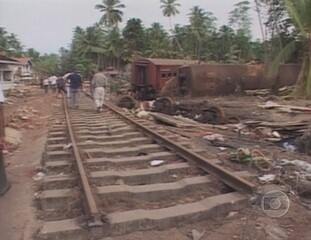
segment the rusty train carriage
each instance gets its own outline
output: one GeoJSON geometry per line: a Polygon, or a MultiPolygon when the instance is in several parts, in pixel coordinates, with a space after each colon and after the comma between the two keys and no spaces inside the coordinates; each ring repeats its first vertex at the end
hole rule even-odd
{"type": "MultiPolygon", "coordinates": [[[[198,64],[194,61],[163,59],[151,59],[146,58],[136,60],[133,64],[132,86],[137,100],[156,100],[154,104],[154,111],[170,114],[178,114],[192,118],[199,115],[196,119],[204,123],[224,123],[228,120],[224,111],[209,100],[201,102],[191,103],[183,97],[188,96],[194,99],[199,97],[212,96],[223,96],[233,94],[238,91],[260,89],[270,89],[293,85],[296,83],[300,69],[300,65],[294,64],[287,64],[281,65],[277,74],[273,77],[267,77],[265,65],[261,64],[254,65],[238,64],[198,64]],[[159,94],[166,83],[171,84],[168,80],[175,78],[174,85],[174,100],[165,95],[159,98],[159,94]]],[[[136,105],[124,97],[123,103],[119,105],[123,107],[136,105]]]]}
{"type": "Polygon", "coordinates": [[[239,88],[242,90],[270,89],[293,85],[296,83],[300,69],[300,65],[294,64],[287,64],[281,65],[276,76],[272,78],[267,76],[266,71],[267,71],[264,65],[250,65],[218,64],[204,64],[200,65],[191,65],[180,67],[178,71],[178,87],[181,95],[189,95],[193,97],[210,96],[219,96],[232,94],[239,88]]]}
{"type": "Polygon", "coordinates": [[[287,86],[295,84],[300,70],[300,65],[296,64],[285,64],[280,66],[278,73],[274,78],[267,77],[265,65],[261,64],[254,65],[238,64],[197,64],[197,61],[174,59],[163,59],[141,58],[133,62],[132,73],[132,85],[135,96],[138,100],[154,100],[157,96],[167,81],[175,77],[177,78],[180,95],[191,95],[192,97],[203,96],[215,96],[233,94],[239,87],[245,90],[249,90],[279,87],[287,86]]]}
{"type": "Polygon", "coordinates": [[[167,81],[173,77],[177,77],[178,68],[184,65],[195,64],[196,61],[176,59],[166,59],[144,58],[140,58],[133,62],[132,73],[132,84],[133,90],[137,99],[142,100],[152,100],[156,98],[157,94],[163,87],[167,81]]]}

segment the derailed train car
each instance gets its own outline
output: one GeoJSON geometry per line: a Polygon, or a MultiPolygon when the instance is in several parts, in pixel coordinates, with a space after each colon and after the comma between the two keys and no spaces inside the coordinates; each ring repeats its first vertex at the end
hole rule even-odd
{"type": "Polygon", "coordinates": [[[247,65],[219,64],[216,65],[208,64],[182,66],[178,69],[178,73],[173,86],[175,95],[173,98],[164,95],[156,100],[154,110],[168,114],[177,114],[196,119],[200,122],[218,124],[230,122],[235,117],[230,115],[230,109],[223,109],[213,103],[212,98],[207,98],[214,96],[224,96],[229,95],[246,90],[267,89],[277,89],[281,87],[294,85],[297,81],[300,70],[300,65],[292,64],[281,65],[278,72],[272,77],[268,77],[267,71],[264,65],[247,65]],[[200,97],[204,97],[204,100],[200,100],[200,97]],[[188,100],[190,96],[191,101],[188,100]]]}
{"type": "Polygon", "coordinates": [[[168,59],[146,58],[139,58],[134,61],[132,65],[132,79],[131,77],[132,90],[136,99],[141,100],[154,100],[158,95],[161,90],[168,80],[172,78],[177,77],[178,70],[181,66],[185,65],[189,65],[197,63],[197,61],[177,59],[168,59]]]}
{"type": "MultiPolygon", "coordinates": [[[[156,100],[154,104],[154,110],[160,112],[171,114],[185,114],[189,117],[194,116],[199,116],[199,121],[204,122],[217,123],[224,122],[225,117],[223,111],[215,105],[207,98],[202,102],[193,103],[193,100],[189,105],[189,96],[192,100],[200,97],[217,96],[224,96],[247,90],[281,88],[279,87],[294,85],[297,81],[300,69],[300,65],[294,64],[289,64],[281,65],[278,72],[272,77],[268,77],[267,70],[264,65],[230,64],[198,64],[194,61],[162,59],[139,59],[133,63],[132,74],[132,80],[133,96],[138,100],[156,100]]],[[[123,107],[135,105],[130,102],[131,98],[125,97],[119,104],[123,107]]]]}
{"type": "Polygon", "coordinates": [[[232,94],[237,91],[242,90],[269,89],[276,89],[285,86],[290,86],[296,84],[300,69],[300,65],[296,64],[287,64],[281,65],[277,74],[273,77],[268,77],[267,71],[264,65],[245,65],[223,64],[204,64],[198,65],[181,66],[178,70],[177,79],[179,91],[181,95],[189,95],[193,97],[208,96],[219,96],[232,94]]]}

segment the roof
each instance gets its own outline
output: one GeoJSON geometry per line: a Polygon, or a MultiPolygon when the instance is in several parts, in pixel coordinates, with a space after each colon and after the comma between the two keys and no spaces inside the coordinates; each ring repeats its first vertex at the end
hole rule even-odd
{"type": "Polygon", "coordinates": [[[13,58],[8,57],[0,53],[0,63],[7,64],[15,64],[19,65],[20,63],[16,60],[13,58]]]}
{"type": "Polygon", "coordinates": [[[21,64],[24,65],[26,65],[30,62],[31,64],[31,58],[25,57],[22,57],[18,58],[13,58],[21,64]]]}
{"type": "Polygon", "coordinates": [[[171,59],[153,58],[142,58],[138,59],[134,62],[139,62],[146,61],[150,62],[156,65],[173,66],[179,66],[184,65],[197,64],[198,62],[194,60],[178,59],[171,59]]]}

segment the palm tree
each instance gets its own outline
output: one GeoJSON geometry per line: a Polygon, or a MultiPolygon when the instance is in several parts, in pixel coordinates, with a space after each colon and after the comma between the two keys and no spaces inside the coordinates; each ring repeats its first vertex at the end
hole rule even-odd
{"type": "Polygon", "coordinates": [[[176,1],[178,0],[161,0],[161,8],[164,16],[169,18],[169,22],[171,33],[173,34],[173,39],[176,43],[181,53],[183,50],[180,43],[176,37],[174,35],[175,34],[173,29],[172,18],[174,16],[180,13],[181,12],[177,9],[182,5],[176,1]]]}
{"type": "Polygon", "coordinates": [[[207,28],[206,27],[207,16],[205,11],[201,8],[197,6],[196,6],[192,8],[190,13],[188,14],[190,19],[190,29],[192,37],[195,39],[195,44],[194,55],[198,58],[196,59],[200,60],[201,54],[202,42],[206,33],[207,28]]]}
{"type": "Polygon", "coordinates": [[[123,11],[122,13],[121,9],[125,8],[125,5],[120,2],[122,1],[118,0],[102,0],[102,4],[98,4],[94,7],[97,9],[101,12],[104,12],[103,16],[101,17],[100,22],[101,23],[108,27],[117,27],[119,22],[122,22],[123,11]]]}
{"type": "Polygon", "coordinates": [[[97,60],[97,65],[99,66],[101,62],[101,56],[105,53],[104,42],[104,32],[97,26],[94,26],[86,28],[86,30],[80,29],[76,32],[76,46],[76,50],[78,54],[78,55],[96,60],[97,60]]]}
{"type": "MultiPolygon", "coordinates": [[[[311,17],[310,13],[311,5],[311,0],[285,0],[286,9],[288,14],[292,21],[298,33],[299,39],[303,46],[303,58],[302,67],[298,79],[295,92],[297,95],[311,97],[311,17]]],[[[295,39],[284,47],[280,53],[274,61],[273,67],[275,72],[282,59],[290,56],[292,52],[296,50],[297,39],[295,39]]]]}
{"type": "Polygon", "coordinates": [[[178,9],[178,7],[182,6],[176,1],[178,0],[161,0],[161,7],[164,16],[169,18],[170,23],[170,27],[172,30],[172,16],[174,16],[180,13],[178,9]]]}

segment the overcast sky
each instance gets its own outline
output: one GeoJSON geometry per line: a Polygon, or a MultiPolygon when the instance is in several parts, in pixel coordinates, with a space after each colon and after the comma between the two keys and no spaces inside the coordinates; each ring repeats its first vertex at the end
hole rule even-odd
{"type": "MultiPolygon", "coordinates": [[[[43,53],[48,53],[57,52],[60,47],[68,47],[72,36],[73,28],[78,25],[84,27],[92,25],[100,19],[101,14],[93,8],[96,4],[101,2],[101,0],[0,0],[0,26],[5,28],[10,32],[16,33],[24,45],[28,48],[32,47],[43,53]]],[[[152,22],[159,22],[168,28],[168,19],[163,17],[160,8],[160,0],[121,0],[125,5],[123,22],[125,22],[132,17],[141,18],[145,26],[149,26],[152,22]]],[[[218,25],[227,23],[228,13],[239,0],[179,0],[182,6],[180,10],[181,14],[177,16],[173,19],[174,23],[183,24],[187,24],[188,19],[187,15],[191,7],[197,5],[208,11],[213,12],[218,19],[218,25]]],[[[259,37],[259,29],[257,19],[254,11],[252,11],[253,25],[253,30],[255,38],[259,37]]]]}

